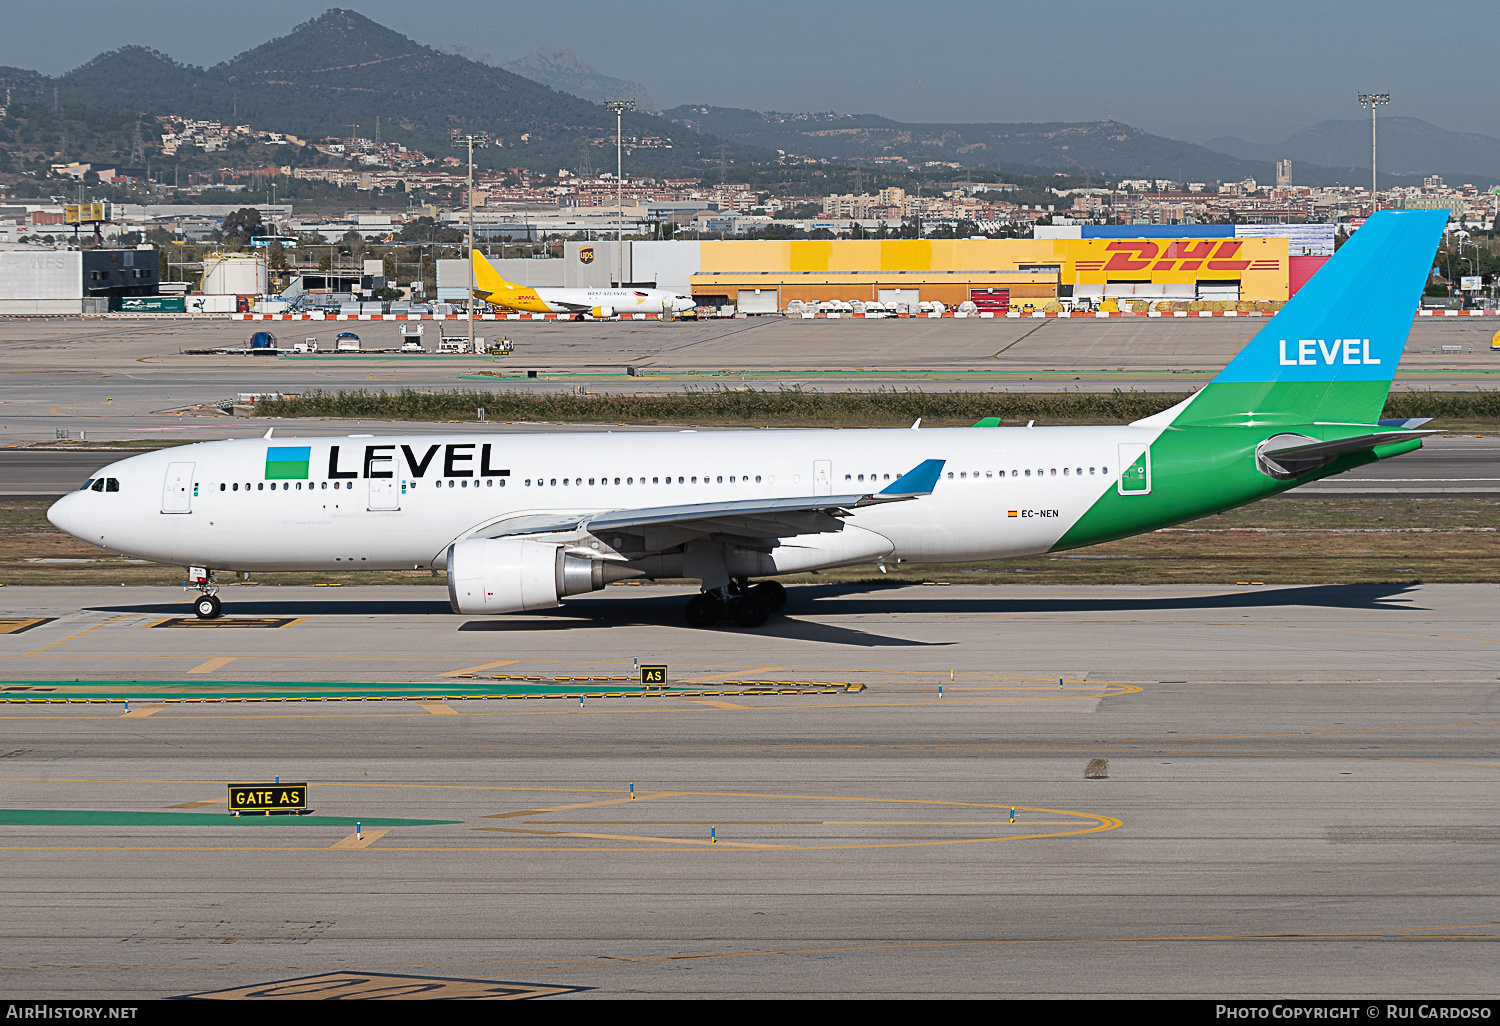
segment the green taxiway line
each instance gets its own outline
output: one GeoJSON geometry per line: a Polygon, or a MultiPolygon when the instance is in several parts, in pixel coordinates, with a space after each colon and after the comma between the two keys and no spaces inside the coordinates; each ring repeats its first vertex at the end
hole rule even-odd
{"type": "Polygon", "coordinates": [[[385,352],[371,352],[362,354],[349,353],[341,354],[282,354],[277,360],[332,362],[352,362],[381,361],[419,363],[463,361],[472,362],[478,361],[497,362],[509,356],[483,354],[428,354],[385,352]]]}
{"type": "MultiPolygon", "coordinates": [[[[128,700],[190,703],[235,701],[266,702],[329,701],[439,701],[446,698],[563,697],[611,694],[638,695],[663,693],[659,688],[645,690],[635,681],[527,681],[465,679],[424,685],[369,683],[290,682],[229,682],[215,684],[193,681],[119,681],[97,682],[57,681],[0,681],[0,704],[40,704],[65,700],[76,703],[121,702],[128,700]]],[[[668,685],[666,695],[681,694],[684,689],[668,685]]]]}
{"type": "Polygon", "coordinates": [[[464,821],[421,819],[378,818],[306,815],[251,815],[235,816],[228,813],[154,812],[83,810],[0,809],[0,826],[216,826],[235,825],[328,826],[353,827],[357,825],[372,828],[446,825],[459,824],[464,821]]]}

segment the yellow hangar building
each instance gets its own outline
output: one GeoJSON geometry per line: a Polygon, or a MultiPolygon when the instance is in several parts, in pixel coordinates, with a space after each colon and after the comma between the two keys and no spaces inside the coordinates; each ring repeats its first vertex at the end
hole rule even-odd
{"type": "Polygon", "coordinates": [[[951,307],[970,300],[981,310],[1040,309],[1054,299],[1080,303],[1213,299],[1243,302],[1275,302],[1289,299],[1289,248],[1287,238],[1097,238],[922,240],[740,240],[635,244],[636,278],[653,262],[643,249],[671,245],[673,270],[689,273],[693,296],[701,305],[733,305],[746,312],[774,312],[797,300],[810,304],[830,300],[910,304],[935,300],[951,307]]]}

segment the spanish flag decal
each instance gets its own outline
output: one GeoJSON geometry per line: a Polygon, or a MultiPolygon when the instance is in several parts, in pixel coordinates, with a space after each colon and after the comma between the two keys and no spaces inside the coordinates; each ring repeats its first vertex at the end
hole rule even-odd
{"type": "Polygon", "coordinates": [[[1008,512],[1008,517],[1018,517],[1018,511],[1014,510],[1008,512]]]}

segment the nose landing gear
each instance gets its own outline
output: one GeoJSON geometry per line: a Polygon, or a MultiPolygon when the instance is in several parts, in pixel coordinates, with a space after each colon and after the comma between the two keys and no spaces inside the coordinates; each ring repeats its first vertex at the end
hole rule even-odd
{"type": "Polygon", "coordinates": [[[222,602],[216,597],[217,585],[213,575],[208,569],[200,567],[189,567],[188,572],[188,580],[184,586],[196,588],[201,594],[194,602],[194,609],[198,618],[205,620],[217,619],[222,613],[222,602]]]}
{"type": "Polygon", "coordinates": [[[689,626],[700,629],[711,629],[727,613],[739,627],[754,629],[763,625],[771,614],[780,610],[786,603],[786,590],[779,582],[765,581],[751,587],[746,580],[732,581],[727,589],[717,589],[693,597],[686,605],[685,614],[689,626]]]}

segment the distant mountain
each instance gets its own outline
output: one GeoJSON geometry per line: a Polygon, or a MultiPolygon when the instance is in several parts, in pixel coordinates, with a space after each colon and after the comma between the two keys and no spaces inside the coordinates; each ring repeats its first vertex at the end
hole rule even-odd
{"type": "MultiPolygon", "coordinates": [[[[148,161],[160,145],[149,126],[137,129],[137,115],[174,114],[295,134],[307,140],[380,135],[436,156],[448,154],[450,129],[492,133],[497,145],[477,155],[482,166],[545,169],[611,166],[615,119],[593,99],[634,97],[642,107],[655,106],[640,85],[601,75],[568,50],[543,49],[503,67],[464,47],[430,48],[349,10],[337,8],[207,70],[184,64],[157,50],[132,45],[110,51],[59,77],[0,66],[0,88],[10,88],[15,111],[27,108],[34,123],[0,130],[0,148],[53,152],[69,140],[74,154],[83,133],[118,160],[144,146],[148,161]]],[[[880,157],[991,166],[1000,174],[1064,172],[1098,178],[1160,178],[1182,181],[1273,180],[1273,160],[1290,156],[1298,184],[1363,184],[1367,177],[1367,122],[1323,122],[1273,146],[1222,137],[1208,147],[1162,137],[1116,122],[944,124],[904,123],[872,114],[780,113],[701,105],[676,107],[661,117],[639,111],[626,116],[627,165],[632,172],[657,175],[778,162],[778,153],[840,163],[867,163],[880,157]]],[[[1383,185],[1435,172],[1484,186],[1500,181],[1500,139],[1439,129],[1413,118],[1382,118],[1383,185]]]]}
{"type": "Polygon", "coordinates": [[[1254,177],[1263,181],[1274,175],[1273,164],[1262,158],[1235,158],[1193,144],[1156,136],[1117,122],[1054,123],[936,124],[903,123],[872,114],[850,115],[832,113],[790,114],[698,105],[674,107],[663,116],[694,130],[749,145],[816,157],[852,161],[894,156],[915,162],[938,160],[973,165],[996,164],[1008,167],[1210,182],[1254,177]]]}
{"type": "Polygon", "coordinates": [[[513,73],[601,105],[606,100],[634,99],[638,110],[654,112],[658,110],[647,89],[639,83],[603,75],[587,64],[580,62],[572,49],[557,51],[546,46],[522,58],[504,62],[498,66],[513,73]]]}
{"type": "MultiPolygon", "coordinates": [[[[307,138],[373,136],[379,118],[380,134],[435,155],[449,152],[449,129],[492,132],[498,145],[481,155],[486,167],[524,166],[550,170],[578,165],[584,145],[600,148],[599,164],[614,134],[615,118],[595,104],[515,74],[426,47],[351,10],[335,9],[208,70],[183,64],[158,51],[132,45],[106,53],[56,79],[19,69],[0,68],[0,86],[11,85],[20,101],[52,100],[55,87],[60,103],[153,114],[170,113],[285,131],[307,138]]],[[[627,115],[625,134],[661,140],[631,153],[633,169],[647,173],[717,164],[718,143],[650,114],[627,115]]],[[[727,156],[734,164],[766,159],[772,155],[734,145],[727,156]]]]}
{"type": "MultiPolygon", "coordinates": [[[[1378,162],[1382,173],[1413,176],[1437,174],[1492,180],[1500,176],[1500,139],[1486,135],[1445,130],[1418,118],[1381,116],[1378,125],[1379,137],[1378,162]]],[[[1331,167],[1362,169],[1367,177],[1370,165],[1370,123],[1368,119],[1325,121],[1306,127],[1279,143],[1258,144],[1225,135],[1204,143],[1208,149],[1239,158],[1272,161],[1285,158],[1294,161],[1294,181],[1298,162],[1331,167]]]]}
{"type": "MultiPolygon", "coordinates": [[[[1368,181],[1368,122],[1363,127],[1364,162],[1351,158],[1352,148],[1289,151],[1285,144],[1261,146],[1219,138],[1211,147],[1161,137],[1118,122],[925,124],[899,122],[872,114],[805,113],[795,114],[698,105],[672,107],[663,116],[693,130],[748,145],[819,158],[859,163],[882,157],[899,157],[910,162],[941,161],[972,165],[993,165],[1018,172],[1058,171],[1115,178],[1158,178],[1179,181],[1274,181],[1274,160],[1290,157],[1295,161],[1294,182],[1305,185],[1363,184],[1368,181]]],[[[1500,139],[1446,132],[1414,119],[1382,119],[1382,125],[1401,120],[1441,133],[1446,142],[1464,139],[1469,157],[1440,164],[1420,157],[1432,139],[1407,129],[1408,155],[1389,166],[1382,156],[1382,186],[1418,182],[1424,173],[1464,174],[1464,180],[1487,186],[1500,180],[1500,159],[1488,164],[1486,145],[1500,153],[1500,139]]],[[[1382,128],[1382,155],[1387,136],[1382,128]]],[[[1451,144],[1444,153],[1459,152],[1451,144]]]]}

